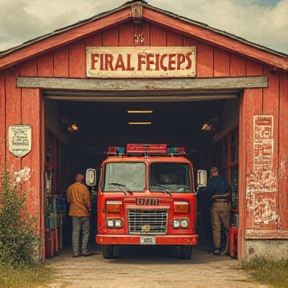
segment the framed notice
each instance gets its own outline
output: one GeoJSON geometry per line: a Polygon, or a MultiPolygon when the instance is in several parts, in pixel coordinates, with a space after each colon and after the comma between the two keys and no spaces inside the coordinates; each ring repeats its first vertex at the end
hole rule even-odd
{"type": "Polygon", "coordinates": [[[8,134],[9,146],[9,151],[13,154],[18,157],[22,157],[29,153],[31,150],[31,126],[27,125],[11,125],[13,126],[9,126],[8,134]]]}
{"type": "Polygon", "coordinates": [[[169,47],[150,47],[140,46],[138,47],[86,47],[86,72],[88,77],[107,78],[145,78],[172,77],[176,78],[183,77],[196,77],[196,46],[186,47],[179,47],[175,46],[169,47]]]}

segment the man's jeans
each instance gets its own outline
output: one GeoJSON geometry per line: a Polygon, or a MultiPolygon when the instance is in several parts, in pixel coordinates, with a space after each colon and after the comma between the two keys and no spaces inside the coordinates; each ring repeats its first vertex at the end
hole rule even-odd
{"type": "Polygon", "coordinates": [[[90,218],[88,217],[80,217],[72,216],[72,225],[73,229],[72,236],[72,241],[73,251],[74,255],[80,254],[80,242],[79,244],[81,230],[82,228],[82,253],[84,253],[88,252],[88,243],[90,231],[90,218]]]}

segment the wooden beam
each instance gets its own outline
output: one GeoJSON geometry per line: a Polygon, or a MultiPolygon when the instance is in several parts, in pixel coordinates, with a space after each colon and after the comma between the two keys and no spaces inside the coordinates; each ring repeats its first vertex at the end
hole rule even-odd
{"type": "Polygon", "coordinates": [[[90,79],[56,78],[32,77],[17,77],[17,87],[22,88],[34,88],[51,89],[96,91],[145,91],[149,90],[156,91],[183,90],[191,91],[196,90],[215,90],[257,88],[268,88],[268,77],[261,76],[257,77],[244,77],[222,78],[189,79],[90,79]]]}
{"type": "Polygon", "coordinates": [[[287,240],[288,238],[288,231],[286,230],[258,230],[254,229],[256,230],[246,230],[245,233],[245,239],[248,240],[269,240],[273,239],[282,240],[287,240]]]}

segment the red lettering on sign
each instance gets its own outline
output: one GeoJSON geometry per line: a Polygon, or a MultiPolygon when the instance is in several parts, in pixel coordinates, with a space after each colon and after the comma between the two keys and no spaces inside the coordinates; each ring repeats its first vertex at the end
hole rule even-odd
{"type": "Polygon", "coordinates": [[[141,71],[142,71],[142,65],[146,64],[145,63],[145,55],[143,54],[138,54],[138,69],[136,70],[141,71]]]}
{"type": "Polygon", "coordinates": [[[183,63],[184,64],[185,62],[185,55],[183,53],[179,53],[178,55],[177,53],[177,70],[180,70],[183,63]]]}
{"type": "Polygon", "coordinates": [[[131,66],[131,54],[127,54],[127,70],[130,71],[134,71],[135,69],[135,68],[131,66]]]}
{"type": "Polygon", "coordinates": [[[105,70],[109,70],[114,71],[113,64],[113,58],[114,58],[112,54],[105,54],[105,70]]]}
{"type": "Polygon", "coordinates": [[[176,54],[169,54],[169,62],[168,69],[171,70],[175,70],[176,68],[176,54]]]}
{"type": "Polygon", "coordinates": [[[192,61],[191,56],[192,58],[192,53],[190,52],[186,54],[186,59],[188,63],[187,62],[186,69],[190,69],[192,66],[192,61]]]}
{"type": "Polygon", "coordinates": [[[115,65],[115,70],[119,70],[118,69],[125,71],[126,69],[125,70],[125,66],[122,56],[122,54],[119,54],[115,65]]]}
{"type": "Polygon", "coordinates": [[[91,54],[91,70],[95,70],[96,68],[95,69],[95,64],[98,62],[99,54],[97,53],[93,54],[91,54]]]}
{"type": "Polygon", "coordinates": [[[164,71],[167,71],[167,67],[164,65],[164,61],[167,56],[167,54],[163,54],[162,56],[161,54],[160,61],[160,69],[164,71]]]}
{"type": "Polygon", "coordinates": [[[151,66],[154,65],[154,58],[155,54],[149,53],[146,58],[147,60],[146,66],[146,70],[149,71],[153,70],[151,66]]]}

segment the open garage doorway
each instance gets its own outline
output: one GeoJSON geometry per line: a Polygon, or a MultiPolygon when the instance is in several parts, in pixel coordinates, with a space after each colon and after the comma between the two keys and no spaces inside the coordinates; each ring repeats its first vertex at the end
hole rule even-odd
{"type": "MultiPolygon", "coordinates": [[[[130,94],[135,98],[127,97],[122,92],[120,96],[111,95],[92,97],[86,94],[70,94],[66,92],[45,91],[45,111],[46,145],[50,154],[46,159],[50,163],[46,163],[47,172],[51,169],[47,177],[52,181],[50,186],[59,195],[65,197],[65,189],[71,184],[76,173],[85,173],[86,168],[96,168],[99,172],[101,163],[106,157],[106,153],[109,146],[124,146],[128,143],[151,143],[160,144],[165,143],[170,146],[181,146],[185,147],[187,157],[193,164],[195,172],[199,169],[209,170],[211,166],[219,166],[221,174],[226,177],[231,184],[234,180],[235,192],[236,192],[238,177],[238,130],[240,97],[238,93],[205,94],[198,97],[189,98],[182,95],[172,96],[157,95],[153,99],[146,95],[130,94]]],[[[203,211],[208,208],[203,206],[199,197],[198,205],[199,213],[198,226],[199,242],[212,250],[212,234],[209,216],[209,211],[203,211]]],[[[71,244],[71,224],[68,215],[68,208],[67,203],[62,203],[65,207],[63,216],[60,241],[63,246],[71,244]]],[[[93,200],[94,209],[91,216],[91,229],[90,242],[95,242],[96,226],[96,208],[97,196],[93,200]]],[[[233,226],[238,225],[237,206],[234,206],[233,218],[233,226]]]]}

